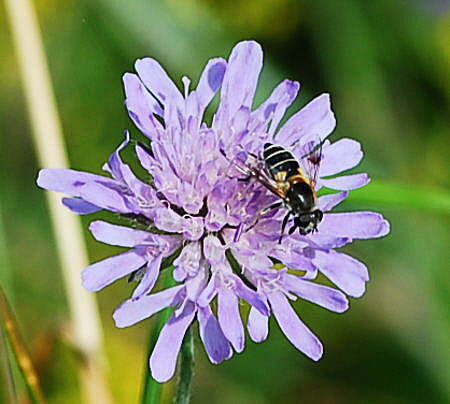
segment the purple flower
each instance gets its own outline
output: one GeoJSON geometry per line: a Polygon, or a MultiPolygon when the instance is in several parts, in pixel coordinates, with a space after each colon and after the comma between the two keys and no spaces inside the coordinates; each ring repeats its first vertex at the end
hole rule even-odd
{"type": "Polygon", "coordinates": [[[380,237],[389,233],[389,224],[379,213],[369,212],[328,213],[347,197],[350,190],[366,185],[369,180],[367,174],[336,175],[358,165],[363,156],[360,144],[350,138],[331,143],[327,138],[334,129],[335,120],[327,93],[319,96],[294,115],[280,128],[280,122],[299,91],[299,83],[287,80],[282,81],[263,104],[253,110],[253,101],[262,64],[262,50],[256,42],[246,41],[235,45],[228,62],[221,58],[211,59],[205,67],[195,90],[190,91],[190,79],[183,77],[183,95],[156,60],[148,58],[138,60],[135,65],[137,74],[128,73],[124,75],[127,108],[132,119],[149,141],[147,145],[136,143],[135,150],[140,163],[153,179],[147,183],[138,179],[120,157],[120,151],[129,144],[129,134],[104,167],[110,177],[63,169],[44,169],[39,173],[38,183],[41,187],[71,195],[62,202],[76,213],[87,214],[102,209],[113,211],[139,225],[140,229],[115,225],[100,221],[92,222],[90,229],[96,239],[109,244],[130,247],[128,251],[89,266],[83,273],[83,284],[88,290],[97,291],[118,279],[139,272],[142,276],[131,297],[114,312],[117,327],[128,327],[170,306],[176,309],[162,330],[150,359],[152,376],[161,383],[173,377],[177,358],[185,332],[196,319],[199,323],[200,335],[210,360],[219,363],[245,348],[245,330],[239,307],[242,300],[252,305],[246,325],[250,336],[256,343],[265,340],[268,334],[268,318],[273,314],[281,329],[294,346],[314,360],[320,359],[323,349],[320,341],[299,318],[289,301],[302,298],[339,313],[348,309],[348,296],[361,297],[369,278],[366,266],[354,258],[335,250],[354,240],[380,237]],[[279,244],[281,224],[286,212],[284,208],[267,212],[266,208],[279,199],[257,180],[242,181],[237,165],[246,163],[252,155],[260,155],[265,142],[276,143],[290,150],[302,166],[306,166],[311,155],[307,152],[318,139],[323,142],[320,168],[315,190],[326,187],[340,192],[319,196],[318,203],[324,215],[316,233],[286,235],[279,244]],[[166,290],[154,291],[163,260],[173,261],[173,277],[179,284],[166,290]],[[210,127],[202,121],[205,109],[220,89],[220,104],[210,127]],[[319,271],[340,290],[314,282],[319,271]],[[213,300],[217,300],[217,318],[211,309],[213,300]],[[180,254],[173,260],[176,250],[180,254]]]}

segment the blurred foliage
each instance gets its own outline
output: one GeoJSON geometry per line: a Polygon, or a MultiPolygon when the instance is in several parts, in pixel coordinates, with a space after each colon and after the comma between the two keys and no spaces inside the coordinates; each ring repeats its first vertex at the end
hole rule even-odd
{"type": "MultiPolygon", "coordinates": [[[[291,0],[280,0],[276,1],[268,0],[249,0],[244,2],[237,0],[192,0],[188,1],[180,0],[168,0],[168,4],[173,4],[173,10],[179,9],[180,5],[185,4],[197,3],[197,6],[205,4],[215,19],[221,21],[222,30],[228,34],[232,33],[238,36],[244,34],[252,37],[257,36],[260,38],[286,38],[294,32],[301,22],[303,5],[301,1],[291,0]]],[[[193,18],[187,22],[192,23],[193,18]]],[[[191,5],[190,10],[194,9],[191,5]]]]}
{"type": "MultiPolygon", "coordinates": [[[[256,102],[261,102],[285,76],[302,82],[302,92],[290,114],[320,92],[330,92],[339,124],[332,138],[351,137],[363,142],[366,158],[357,171],[369,171],[375,184],[343,204],[345,210],[381,209],[392,223],[392,233],[387,239],[356,243],[345,250],[368,264],[372,278],[364,298],[352,301],[351,311],[339,316],[302,301],[297,308],[303,318],[325,343],[325,356],[318,364],[308,360],[288,343],[273,323],[269,340],[261,345],[249,342],[245,352],[220,366],[210,365],[199,344],[193,403],[381,403],[445,403],[450,401],[450,328],[449,221],[448,208],[436,210],[433,200],[448,206],[450,145],[450,9],[437,6],[440,1],[346,0],[335,2],[320,0],[239,1],[185,0],[36,0],[38,12],[72,167],[99,173],[111,150],[120,143],[123,129],[129,128],[139,138],[123,107],[122,73],[132,70],[134,59],[151,55],[159,60],[178,84],[183,73],[193,77],[194,84],[209,56],[227,56],[236,41],[252,37],[264,45],[265,65],[256,102]]],[[[49,403],[80,403],[76,367],[78,361],[62,331],[68,315],[43,193],[35,184],[37,169],[18,70],[7,23],[0,24],[0,145],[0,202],[3,225],[0,250],[0,278],[14,304],[28,346],[32,347],[49,403]]],[[[111,316],[114,307],[130,294],[131,286],[121,281],[98,294],[105,330],[111,388],[118,403],[138,402],[149,334],[154,319],[128,329],[115,329],[111,316]]],[[[113,254],[117,249],[97,243],[85,232],[92,262],[113,254]]],[[[101,213],[83,219],[86,224],[95,217],[110,220],[112,216],[101,213]]],[[[171,384],[164,387],[163,395],[169,403],[171,384]]],[[[6,21],[2,2],[0,21],[6,21]]]]}

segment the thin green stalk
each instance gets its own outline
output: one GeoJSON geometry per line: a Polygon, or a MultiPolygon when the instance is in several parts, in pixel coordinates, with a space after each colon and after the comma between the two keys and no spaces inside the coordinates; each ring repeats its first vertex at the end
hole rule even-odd
{"type": "Polygon", "coordinates": [[[2,396],[5,402],[12,404],[16,404],[18,401],[15,383],[7,344],[6,335],[3,327],[0,325],[0,362],[1,360],[0,368],[1,368],[0,372],[3,382],[3,394],[2,396]]]}
{"type": "Polygon", "coordinates": [[[45,403],[45,400],[39,385],[39,381],[30,356],[17,327],[17,323],[1,286],[0,287],[0,316],[1,322],[0,327],[4,328],[8,340],[11,347],[11,351],[20,371],[22,375],[31,400],[33,404],[41,404],[45,403]]]}
{"type": "Polygon", "coordinates": [[[1,203],[0,205],[0,283],[4,289],[8,294],[10,302],[14,305],[13,285],[13,277],[7,251],[7,245],[6,234],[3,219],[3,213],[1,203]]]}
{"type": "Polygon", "coordinates": [[[175,404],[188,404],[190,401],[191,389],[193,373],[194,361],[194,348],[192,327],[189,327],[183,341],[181,352],[180,372],[177,390],[175,398],[175,404]]]}
{"type": "MultiPolygon", "coordinates": [[[[168,308],[161,312],[152,332],[150,339],[146,365],[145,370],[145,374],[144,389],[142,399],[142,404],[159,404],[163,385],[152,378],[148,368],[149,359],[163,326],[167,323],[173,311],[173,308],[168,308]]],[[[175,285],[175,282],[173,278],[172,273],[174,267],[170,266],[163,271],[165,274],[165,278],[163,284],[164,289],[175,285]]]]}
{"type": "Polygon", "coordinates": [[[417,187],[412,187],[408,185],[386,182],[379,180],[374,180],[365,187],[354,190],[350,193],[349,201],[369,203],[374,203],[386,206],[392,207],[433,211],[437,213],[446,214],[450,214],[450,194],[447,190],[435,188],[417,187]]]}

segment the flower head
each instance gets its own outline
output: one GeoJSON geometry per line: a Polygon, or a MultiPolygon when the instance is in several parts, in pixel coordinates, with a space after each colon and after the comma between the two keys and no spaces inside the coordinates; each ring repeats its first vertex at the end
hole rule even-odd
{"type": "Polygon", "coordinates": [[[364,264],[336,249],[354,240],[380,237],[389,233],[389,224],[379,213],[370,212],[329,213],[333,208],[347,197],[350,190],[366,185],[369,180],[367,174],[336,175],[356,166],[363,156],[359,142],[346,138],[333,143],[326,139],[335,128],[335,120],[327,93],[317,97],[280,126],[284,114],[296,97],[300,84],[286,79],[280,83],[265,102],[253,110],[253,101],[262,64],[262,50],[256,42],[246,41],[236,45],[227,61],[220,58],[211,59],[205,67],[195,90],[190,91],[190,80],[184,77],[184,94],[179,90],[156,60],[148,58],[138,60],[135,65],[137,74],[128,73],[124,75],[127,108],[132,120],[149,141],[145,144],[137,143],[135,149],[139,161],[153,179],[149,182],[140,181],[120,156],[120,151],[130,143],[129,134],[104,166],[110,177],[63,169],[44,169],[39,173],[38,183],[41,187],[71,195],[62,202],[76,213],[87,214],[102,209],[110,210],[139,224],[140,229],[96,221],[89,228],[96,239],[109,244],[129,247],[129,251],[90,265],[83,273],[83,284],[88,290],[96,291],[123,277],[140,272],[140,281],[133,293],[113,314],[118,327],[125,327],[149,317],[167,307],[174,307],[175,311],[163,329],[150,359],[152,374],[157,381],[167,381],[174,374],[177,356],[186,330],[196,319],[206,352],[213,363],[219,363],[244,349],[245,333],[239,302],[244,301],[251,305],[247,325],[250,338],[259,343],[268,336],[268,319],[272,313],[287,338],[300,350],[315,361],[321,358],[323,349],[320,341],[299,318],[289,302],[299,298],[308,300],[335,312],[344,312],[348,307],[347,295],[360,298],[370,277],[364,264]],[[258,159],[266,143],[275,143],[290,151],[301,166],[309,164],[311,144],[317,144],[317,138],[321,144],[320,168],[314,185],[317,192],[322,186],[339,192],[318,197],[318,207],[325,213],[316,232],[304,235],[296,233],[285,235],[280,243],[280,233],[286,208],[266,209],[281,199],[254,177],[244,181],[239,169],[258,159]],[[163,260],[173,257],[177,250],[178,256],[173,261],[176,286],[154,293],[163,260]],[[210,126],[202,121],[205,109],[220,89],[220,103],[210,126]],[[314,282],[319,271],[339,289],[314,282]],[[212,301],[217,301],[216,315],[211,308],[212,301]]]}

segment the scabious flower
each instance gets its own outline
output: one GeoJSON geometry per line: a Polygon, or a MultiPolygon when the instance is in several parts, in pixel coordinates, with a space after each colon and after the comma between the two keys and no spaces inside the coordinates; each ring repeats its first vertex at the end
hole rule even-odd
{"type": "Polygon", "coordinates": [[[139,162],[150,173],[151,181],[145,182],[137,178],[128,165],[121,160],[120,151],[130,143],[129,134],[104,166],[110,177],[64,169],[44,169],[39,173],[38,184],[43,188],[72,195],[62,202],[79,215],[106,209],[134,221],[140,228],[95,221],[89,226],[92,233],[100,242],[131,248],[126,252],[91,265],[82,272],[83,284],[89,291],[97,291],[120,278],[140,272],[140,281],[133,293],[114,313],[116,326],[126,327],[151,316],[167,307],[174,307],[174,313],[162,330],[150,359],[150,367],[154,378],[162,383],[173,376],[180,347],[186,330],[196,319],[207,355],[213,363],[219,363],[244,349],[245,333],[240,311],[240,301],[246,301],[251,306],[246,324],[250,337],[258,343],[268,338],[268,318],[273,314],[281,329],[292,344],[313,360],[321,359],[323,349],[320,341],[301,320],[289,302],[301,298],[338,313],[348,309],[348,296],[361,297],[369,278],[366,266],[354,258],[335,250],[354,240],[380,237],[389,233],[389,224],[379,213],[370,212],[329,213],[333,208],[347,197],[350,190],[366,185],[369,180],[367,174],[336,175],[356,166],[363,156],[359,142],[351,139],[342,139],[332,143],[326,140],[335,127],[335,120],[327,93],[315,98],[280,127],[280,122],[299,91],[299,83],[288,80],[281,82],[263,104],[253,110],[252,105],[263,60],[262,50],[256,42],[246,41],[236,45],[227,61],[221,58],[211,59],[205,67],[195,90],[190,91],[190,79],[183,77],[184,94],[179,90],[156,60],[148,58],[138,60],[135,65],[136,73],[124,74],[126,106],[132,120],[149,141],[146,145],[136,142],[135,149],[139,162]],[[290,150],[303,166],[308,156],[305,152],[318,139],[323,142],[321,163],[316,188],[324,187],[339,191],[319,197],[319,207],[325,214],[315,233],[286,235],[279,244],[281,224],[286,209],[263,211],[278,198],[257,181],[240,181],[242,176],[233,161],[260,154],[266,142],[279,144],[290,150]],[[173,258],[173,276],[177,286],[154,292],[163,260],[173,258]],[[220,89],[220,103],[210,126],[203,122],[205,109],[220,89]],[[318,284],[315,279],[320,271],[338,288],[318,284]]]}

